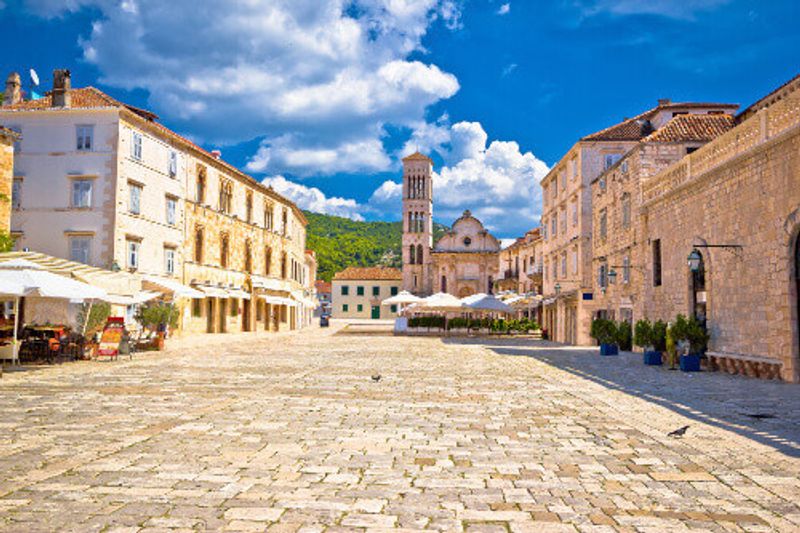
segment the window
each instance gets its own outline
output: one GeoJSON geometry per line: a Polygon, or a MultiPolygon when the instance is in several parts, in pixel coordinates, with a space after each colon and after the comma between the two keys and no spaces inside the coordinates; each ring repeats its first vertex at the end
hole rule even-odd
{"type": "Polygon", "coordinates": [[[380,287],[378,286],[373,286],[372,291],[372,295],[375,296],[379,296],[380,294],[380,287]]]}
{"type": "Polygon", "coordinates": [[[91,248],[92,236],[72,236],[70,239],[70,260],[73,261],[85,264],[90,264],[91,260],[91,248]]]}
{"type": "Polygon", "coordinates": [[[229,250],[229,236],[226,234],[222,234],[220,241],[220,265],[224,268],[228,268],[229,250]]]}
{"type": "Polygon", "coordinates": [[[607,212],[605,208],[600,211],[599,230],[599,236],[602,240],[606,239],[607,235],[607,212]]]}
{"type": "Polygon", "coordinates": [[[172,149],[169,153],[168,173],[170,177],[175,177],[177,174],[178,159],[177,152],[172,149]]]}
{"type": "Polygon", "coordinates": [[[140,133],[133,131],[131,138],[131,155],[133,159],[138,160],[142,160],[142,136],[140,133]]]}
{"type": "Polygon", "coordinates": [[[626,255],[623,259],[623,283],[628,284],[630,281],[630,273],[631,269],[630,262],[630,257],[626,255]]]}
{"type": "Polygon", "coordinates": [[[164,250],[165,272],[169,275],[173,275],[175,272],[175,268],[176,250],[170,247],[166,247],[164,250]]]}
{"type": "Polygon", "coordinates": [[[610,168],[620,160],[623,154],[616,153],[614,154],[606,154],[604,157],[604,169],[606,170],[610,168]]]}
{"type": "Polygon", "coordinates": [[[578,222],[578,203],[577,198],[572,204],[572,224],[573,226],[577,226],[578,222]]]}
{"type": "Polygon", "coordinates": [[[253,197],[252,192],[247,191],[246,200],[246,222],[252,223],[253,205],[253,197]]]}
{"type": "Polygon", "coordinates": [[[347,312],[349,312],[349,305],[347,304],[343,304],[342,307],[342,311],[346,313],[347,312]]]}
{"type": "Polygon", "coordinates": [[[363,305],[361,304],[357,304],[357,312],[362,312],[363,310],[363,305]]]}
{"type": "Polygon", "coordinates": [[[624,228],[630,227],[631,221],[631,201],[629,192],[622,195],[622,224],[624,228]]]}
{"type": "Polygon", "coordinates": [[[412,244],[409,249],[410,251],[410,255],[409,264],[416,264],[416,246],[412,244]]]}
{"type": "Polygon", "coordinates": [[[605,191],[606,189],[606,181],[605,177],[601,177],[598,182],[599,189],[602,191],[605,191]]]}
{"type": "Polygon", "coordinates": [[[141,204],[142,186],[134,183],[129,183],[129,213],[139,215],[141,211],[141,204]]]}
{"type": "Polygon", "coordinates": [[[577,249],[573,249],[571,253],[572,263],[572,273],[577,275],[578,271],[578,253],[577,249]]]}
{"type": "Polygon", "coordinates": [[[567,222],[566,209],[561,209],[560,214],[560,220],[561,218],[560,227],[561,234],[566,233],[567,226],[567,222]]]}
{"type": "Polygon", "coordinates": [[[574,157],[570,160],[570,176],[571,180],[574,180],[577,176],[578,172],[577,171],[577,159],[578,158],[574,157]]]}
{"type": "Polygon", "coordinates": [[[557,223],[557,218],[554,216],[551,221],[551,234],[553,237],[557,236],[558,232],[557,223]]]}
{"type": "Polygon", "coordinates": [[[561,171],[560,175],[561,189],[564,190],[566,189],[567,178],[567,174],[566,169],[565,169],[561,171]]]}
{"type": "Polygon", "coordinates": [[[344,284],[341,288],[341,295],[344,296],[348,296],[349,294],[349,286],[345,285],[344,284]]]}
{"type": "Polygon", "coordinates": [[[273,207],[270,203],[265,206],[264,217],[264,227],[269,230],[273,230],[273,207]]]}
{"type": "Polygon", "coordinates": [[[195,230],[194,257],[195,263],[203,263],[204,239],[204,233],[203,228],[199,227],[195,230]]]}
{"type": "Polygon", "coordinates": [[[390,304],[390,309],[391,313],[397,313],[397,305],[393,305],[395,304],[391,305],[390,304]]]}
{"type": "Polygon", "coordinates": [[[20,178],[14,178],[12,185],[12,196],[11,200],[13,209],[21,209],[21,199],[23,180],[20,178]]]}
{"type": "Polygon", "coordinates": [[[72,208],[87,208],[91,207],[92,189],[92,180],[86,179],[76,179],[71,182],[72,193],[71,196],[72,208]]]}
{"type": "Polygon", "coordinates": [[[247,272],[252,272],[252,246],[250,240],[246,240],[244,252],[245,256],[245,261],[244,270],[247,272]]]}
{"type": "Polygon", "coordinates": [[[133,240],[127,240],[127,267],[130,269],[137,269],[139,266],[140,246],[141,242],[133,240]]]}
{"type": "Polygon", "coordinates": [[[660,239],[656,239],[652,241],[652,257],[653,279],[653,285],[657,287],[662,285],[661,245],[660,239]]]}
{"type": "Polygon", "coordinates": [[[168,195],[166,198],[166,221],[168,225],[172,226],[176,226],[176,217],[177,199],[168,195]]]}
{"type": "Polygon", "coordinates": [[[396,286],[392,286],[390,289],[390,295],[393,296],[397,295],[398,293],[399,288],[396,286]]]}
{"type": "Polygon", "coordinates": [[[265,250],[265,260],[264,267],[265,275],[269,275],[271,274],[272,252],[271,248],[267,247],[265,250]]]}
{"type": "Polygon", "coordinates": [[[288,235],[289,231],[288,209],[284,208],[283,207],[282,216],[282,231],[284,235],[288,235]]]}
{"type": "Polygon", "coordinates": [[[230,214],[232,209],[232,202],[233,190],[232,183],[228,180],[223,180],[220,182],[219,203],[219,210],[225,213],[230,214]]]}
{"type": "Polygon", "coordinates": [[[364,287],[362,286],[357,286],[357,296],[363,296],[364,294],[364,287]]]}
{"type": "Polygon", "coordinates": [[[566,278],[567,274],[567,257],[565,252],[563,252],[561,258],[561,276],[566,278]]]}
{"type": "Polygon", "coordinates": [[[192,316],[195,317],[201,317],[202,315],[202,300],[200,299],[192,299],[192,316]]]}
{"type": "Polygon", "coordinates": [[[282,279],[286,279],[287,275],[287,255],[284,251],[282,254],[281,263],[281,277],[282,279]]]}
{"type": "Polygon", "coordinates": [[[558,277],[558,272],[557,268],[558,268],[557,260],[554,258],[552,262],[552,275],[553,279],[557,279],[558,277]]]}
{"type": "Polygon", "coordinates": [[[229,299],[230,315],[231,317],[235,317],[238,316],[239,307],[238,304],[238,299],[236,298],[231,298],[229,299]]]}
{"type": "Polygon", "coordinates": [[[94,127],[91,125],[78,125],[76,128],[76,151],[91,151],[93,148],[93,131],[94,127]]]}
{"type": "Polygon", "coordinates": [[[602,288],[607,286],[607,264],[601,264],[598,271],[598,285],[602,288]]]}
{"type": "Polygon", "coordinates": [[[202,203],[205,201],[206,179],[206,172],[205,167],[199,167],[198,169],[196,187],[196,198],[197,203],[202,203]]]}

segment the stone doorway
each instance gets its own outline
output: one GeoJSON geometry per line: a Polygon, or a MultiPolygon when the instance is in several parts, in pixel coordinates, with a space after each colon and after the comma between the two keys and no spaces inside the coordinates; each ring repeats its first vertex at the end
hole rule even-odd
{"type": "Polygon", "coordinates": [[[698,251],[700,257],[700,261],[697,270],[691,273],[692,314],[700,323],[704,328],[706,327],[707,313],[706,271],[703,255],[698,251]]]}
{"type": "Polygon", "coordinates": [[[206,299],[206,316],[207,322],[206,329],[207,333],[214,333],[214,302],[212,298],[208,297],[206,299]]]}
{"type": "Polygon", "coordinates": [[[224,298],[219,298],[219,316],[218,314],[219,321],[219,326],[218,331],[221,333],[225,333],[226,331],[228,307],[228,300],[224,298]]]}

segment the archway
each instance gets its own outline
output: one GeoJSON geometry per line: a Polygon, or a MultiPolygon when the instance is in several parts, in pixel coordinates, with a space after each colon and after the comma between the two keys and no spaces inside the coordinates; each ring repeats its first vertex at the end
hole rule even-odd
{"type": "Polygon", "coordinates": [[[703,255],[698,251],[700,259],[699,264],[697,269],[691,272],[690,282],[691,286],[692,305],[691,312],[704,328],[706,326],[707,314],[707,309],[706,274],[705,263],[703,255]]]}

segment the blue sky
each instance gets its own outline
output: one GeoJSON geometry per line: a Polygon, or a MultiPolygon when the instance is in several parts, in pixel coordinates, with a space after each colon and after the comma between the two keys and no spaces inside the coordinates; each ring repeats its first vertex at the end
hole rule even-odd
{"type": "Polygon", "coordinates": [[[329,0],[222,1],[202,3],[185,0],[0,0],[0,31],[7,46],[0,60],[1,72],[38,70],[47,90],[53,68],[71,68],[74,86],[95,85],[123,101],[155,111],[166,125],[210,148],[222,148],[224,158],[270,184],[306,208],[357,218],[399,220],[399,157],[418,147],[432,155],[436,163],[436,219],[447,224],[468,207],[500,237],[515,237],[537,223],[540,210],[538,180],[576,139],[653,106],[658,98],[750,103],[800,71],[800,2],[743,0],[329,0]]]}

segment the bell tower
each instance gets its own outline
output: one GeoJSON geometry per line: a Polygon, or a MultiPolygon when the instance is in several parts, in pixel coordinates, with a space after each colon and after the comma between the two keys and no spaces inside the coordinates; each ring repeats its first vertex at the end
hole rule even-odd
{"type": "Polygon", "coordinates": [[[402,218],[403,222],[402,257],[403,289],[421,296],[426,296],[432,294],[431,251],[433,244],[432,209],[432,159],[418,152],[403,158],[402,218]]]}

